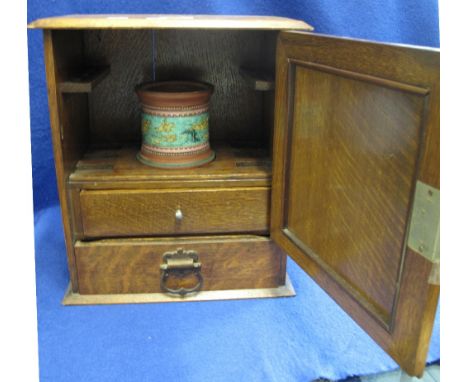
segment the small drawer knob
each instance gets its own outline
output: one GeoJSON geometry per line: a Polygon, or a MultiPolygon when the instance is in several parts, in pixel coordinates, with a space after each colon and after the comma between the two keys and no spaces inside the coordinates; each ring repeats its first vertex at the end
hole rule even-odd
{"type": "Polygon", "coordinates": [[[181,221],[183,218],[183,214],[181,210],[182,209],[177,209],[175,213],[175,216],[176,220],[181,221]]]}

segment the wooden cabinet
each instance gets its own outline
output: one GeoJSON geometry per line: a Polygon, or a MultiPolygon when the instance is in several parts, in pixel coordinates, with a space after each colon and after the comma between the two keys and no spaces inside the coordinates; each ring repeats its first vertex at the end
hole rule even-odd
{"type": "Polygon", "coordinates": [[[274,17],[120,15],[116,16],[67,16],[34,21],[29,27],[44,29],[45,59],[55,160],[71,281],[65,304],[172,301],[179,300],[284,296],[294,294],[286,276],[286,255],[290,256],[411,375],[422,375],[438,299],[439,79],[439,52],[431,49],[360,41],[313,34],[311,27],[300,21],[274,17]],[[195,169],[163,170],[141,165],[135,158],[141,138],[138,102],[133,90],[138,83],[153,80],[194,79],[210,82],[215,88],[210,111],[210,141],[218,156],[214,162],[195,169]],[[194,285],[202,291],[179,297],[170,297],[170,291],[191,291],[194,285]]]}

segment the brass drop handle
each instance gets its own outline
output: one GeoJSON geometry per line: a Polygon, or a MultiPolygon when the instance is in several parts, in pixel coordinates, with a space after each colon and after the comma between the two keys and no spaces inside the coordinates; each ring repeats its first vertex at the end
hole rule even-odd
{"type": "Polygon", "coordinates": [[[180,208],[178,208],[175,213],[175,217],[177,221],[182,221],[183,217],[183,214],[180,208]]]}
{"type": "Polygon", "coordinates": [[[159,266],[162,272],[160,285],[162,290],[168,293],[178,295],[184,297],[186,294],[198,292],[202,288],[203,282],[203,278],[201,274],[201,264],[198,259],[198,254],[194,251],[190,250],[186,251],[181,248],[174,252],[167,252],[163,254],[163,263],[159,266]],[[175,277],[179,279],[182,279],[188,276],[195,276],[196,280],[196,284],[192,287],[188,288],[182,287],[176,289],[171,288],[167,285],[168,281],[171,277],[175,277]]]}

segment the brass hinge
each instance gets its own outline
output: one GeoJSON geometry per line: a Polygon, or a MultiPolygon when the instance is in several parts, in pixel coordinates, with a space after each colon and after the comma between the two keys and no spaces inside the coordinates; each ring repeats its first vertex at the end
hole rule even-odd
{"type": "Polygon", "coordinates": [[[429,279],[429,283],[439,285],[440,245],[440,191],[437,189],[417,180],[416,186],[408,239],[408,247],[433,263],[433,267],[429,279]]]}

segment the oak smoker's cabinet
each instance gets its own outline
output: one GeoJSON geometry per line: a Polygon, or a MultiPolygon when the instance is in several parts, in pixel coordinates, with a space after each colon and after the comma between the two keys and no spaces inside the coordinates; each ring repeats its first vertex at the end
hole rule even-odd
{"type": "Polygon", "coordinates": [[[285,274],[287,253],[411,375],[422,375],[438,300],[439,156],[439,52],[435,50],[351,40],[312,34],[310,26],[300,21],[275,17],[234,17],[147,15],[62,16],[35,21],[28,27],[44,29],[45,60],[54,153],[71,282],[64,304],[90,304],[283,296],[294,294],[285,274]],[[134,86],[146,80],[201,80],[215,85],[210,110],[210,140],[217,154],[214,162],[195,169],[163,170],[145,166],[135,159],[140,143],[140,113],[134,86]]]}

